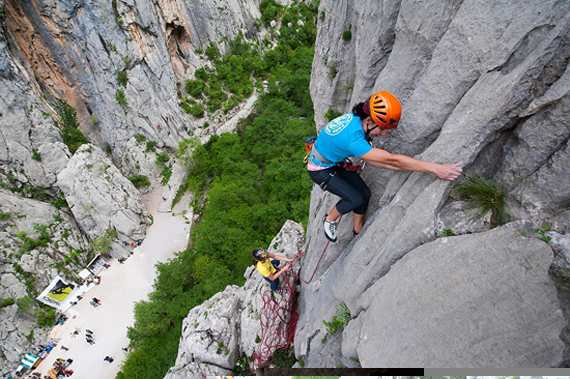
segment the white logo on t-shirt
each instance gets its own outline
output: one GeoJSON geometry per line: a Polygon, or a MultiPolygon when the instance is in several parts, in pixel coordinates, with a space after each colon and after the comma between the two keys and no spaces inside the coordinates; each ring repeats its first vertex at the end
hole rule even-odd
{"type": "Polygon", "coordinates": [[[333,120],[325,127],[325,131],[327,135],[333,136],[338,134],[343,131],[346,126],[350,123],[353,117],[353,113],[348,113],[344,115],[337,118],[333,120]]]}

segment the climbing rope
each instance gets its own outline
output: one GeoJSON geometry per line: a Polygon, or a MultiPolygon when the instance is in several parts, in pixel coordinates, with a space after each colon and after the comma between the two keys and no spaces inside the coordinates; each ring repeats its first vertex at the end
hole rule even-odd
{"type": "MultiPolygon", "coordinates": [[[[287,291],[281,295],[270,290],[265,290],[262,296],[263,305],[259,313],[259,318],[261,326],[261,336],[257,349],[252,355],[252,360],[250,364],[250,370],[254,371],[258,368],[270,365],[273,361],[273,352],[288,348],[293,341],[294,336],[298,319],[296,298],[294,278],[298,278],[306,284],[311,282],[331,241],[328,241],[310,278],[308,281],[297,275],[292,268],[282,274],[280,277],[285,282],[282,288],[287,291]]],[[[294,258],[291,266],[305,253],[302,249],[294,258]]],[[[339,221],[343,218],[340,216],[339,221]]]]}
{"type": "Polygon", "coordinates": [[[259,313],[259,317],[261,326],[261,335],[257,350],[252,355],[252,361],[250,364],[251,371],[255,371],[259,367],[269,366],[273,360],[273,353],[277,350],[286,349],[292,343],[296,328],[298,318],[296,297],[294,286],[290,269],[279,277],[285,282],[281,290],[286,289],[286,292],[279,294],[267,289],[262,295],[263,305],[259,313]]]}

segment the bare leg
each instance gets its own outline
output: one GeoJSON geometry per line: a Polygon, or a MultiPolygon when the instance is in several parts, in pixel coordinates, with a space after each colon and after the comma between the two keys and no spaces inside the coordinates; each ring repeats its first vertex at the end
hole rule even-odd
{"type": "Polygon", "coordinates": [[[353,213],[354,225],[354,231],[359,234],[364,224],[366,214],[359,214],[353,213]]]}
{"type": "Polygon", "coordinates": [[[341,215],[338,211],[335,205],[326,218],[327,221],[336,221],[341,215]]]}

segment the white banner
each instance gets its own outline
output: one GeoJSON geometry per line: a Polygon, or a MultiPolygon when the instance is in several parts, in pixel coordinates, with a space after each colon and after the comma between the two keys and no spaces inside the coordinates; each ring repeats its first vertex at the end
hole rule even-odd
{"type": "Polygon", "coordinates": [[[36,299],[41,302],[49,306],[53,307],[57,309],[61,309],[63,304],[66,300],[71,299],[71,295],[77,291],[78,285],[72,282],[68,282],[64,279],[59,276],[57,276],[48,286],[36,299]]]}

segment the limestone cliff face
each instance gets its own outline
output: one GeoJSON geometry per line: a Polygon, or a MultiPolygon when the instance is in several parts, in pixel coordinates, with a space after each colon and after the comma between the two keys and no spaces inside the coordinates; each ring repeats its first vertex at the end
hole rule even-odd
{"type": "MultiPolygon", "coordinates": [[[[363,233],[353,239],[351,215],[344,216],[339,227],[339,242],[330,245],[312,283],[301,287],[300,316],[295,342],[296,357],[304,359],[305,367],[333,367],[339,365],[371,367],[544,367],[568,364],[567,335],[567,295],[558,294],[553,282],[567,273],[569,197],[570,74],[569,68],[570,3],[554,1],[445,1],[436,3],[411,0],[364,1],[360,2],[323,0],[321,5],[311,87],[318,128],[325,126],[323,114],[329,107],[345,113],[375,91],[389,90],[402,102],[403,114],[399,127],[374,145],[393,153],[402,153],[438,163],[463,162],[467,174],[490,177],[507,187],[513,222],[491,231],[487,222],[471,223],[465,204],[450,196],[452,185],[429,174],[386,171],[366,167],[362,174],[374,193],[363,233]],[[337,303],[346,303],[353,318],[345,328],[321,343],[326,331],[321,321],[332,319],[337,303]],[[543,228],[542,224],[552,227],[550,246],[536,238],[533,228],[543,228]],[[464,236],[440,237],[444,227],[464,236]],[[342,39],[343,32],[350,30],[352,39],[342,39]]],[[[316,187],[313,191],[307,241],[309,262],[305,260],[301,275],[310,276],[326,243],[321,220],[338,199],[316,187]]]]}
{"type": "Polygon", "coordinates": [[[178,104],[178,89],[184,78],[192,77],[195,68],[205,65],[194,49],[205,49],[211,42],[233,37],[240,31],[254,39],[258,32],[253,22],[259,17],[258,1],[170,1],[127,1],[115,0],[107,2],[55,2],[6,0],[3,9],[5,16],[5,36],[13,48],[7,55],[22,66],[23,72],[40,91],[48,91],[65,100],[78,111],[82,128],[92,141],[101,147],[110,146],[116,159],[123,161],[129,157],[124,147],[129,138],[138,133],[158,142],[160,147],[176,148],[181,138],[188,137],[198,125],[197,120],[185,113],[178,104]],[[120,105],[115,98],[118,90],[124,91],[126,103],[120,105]],[[117,72],[123,72],[127,79],[126,85],[118,84],[117,72]]]}

